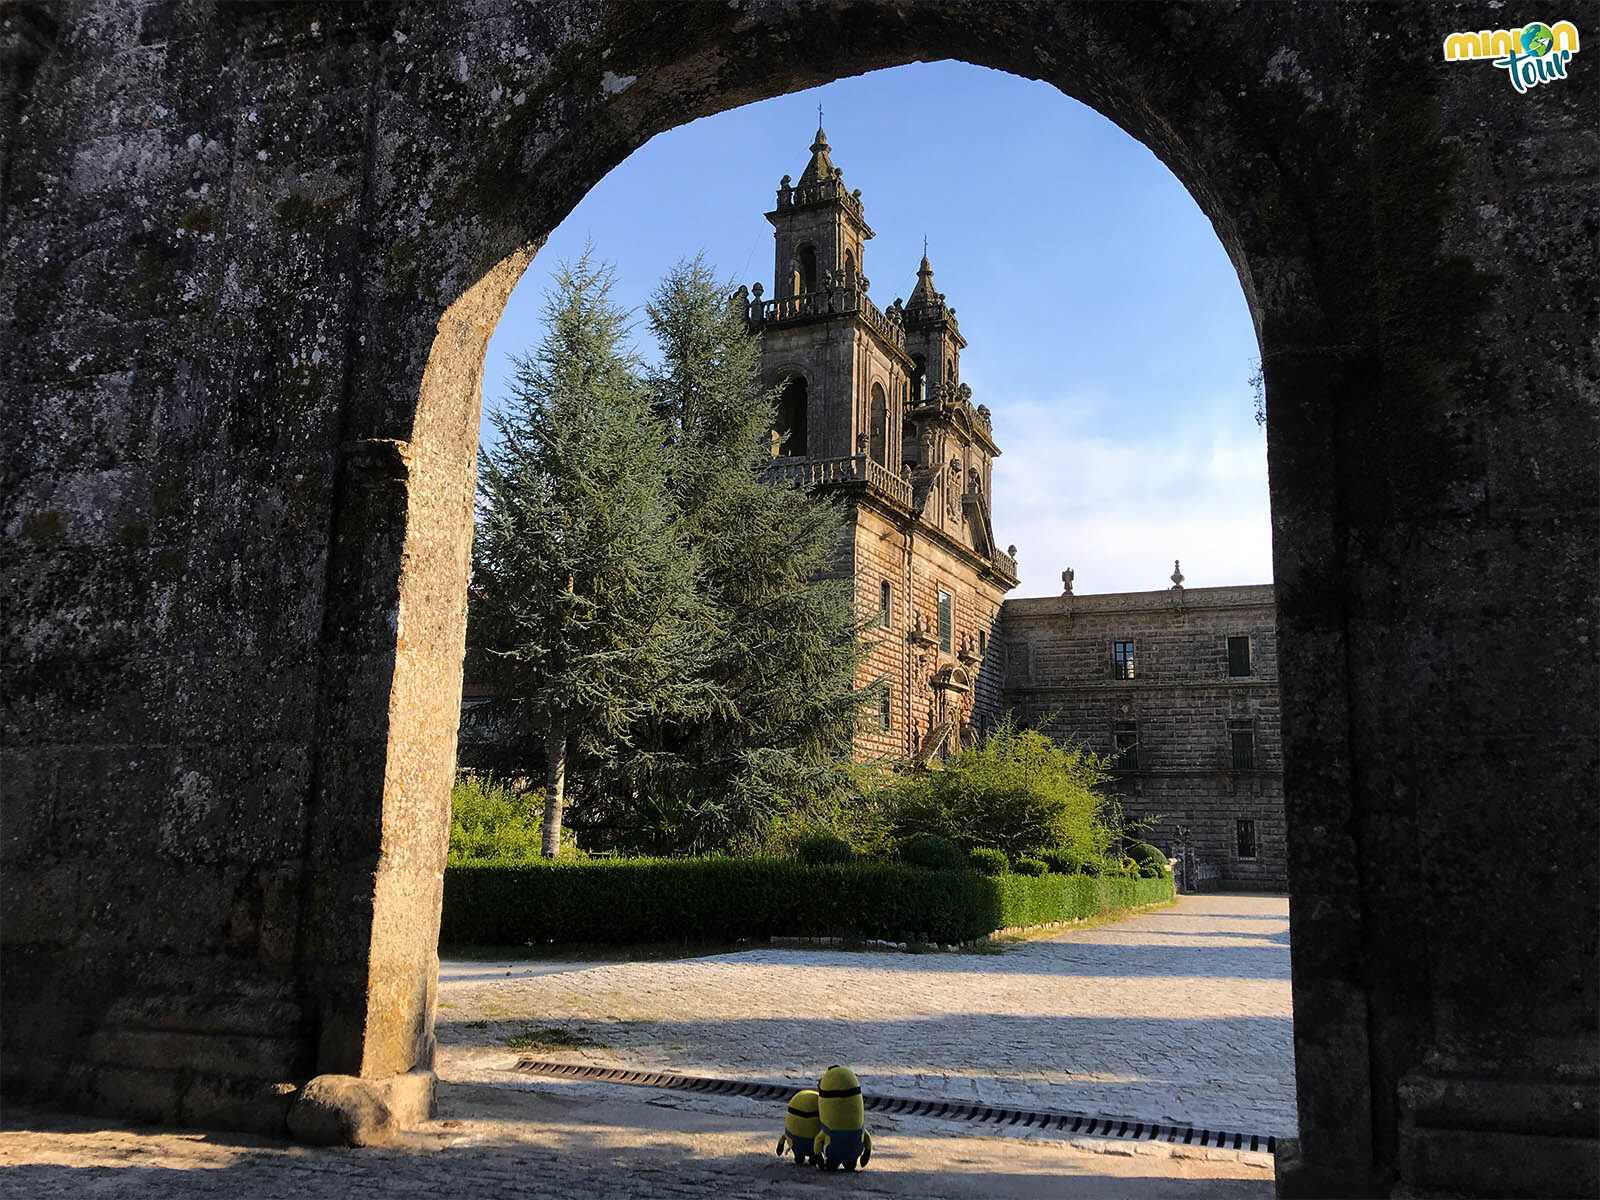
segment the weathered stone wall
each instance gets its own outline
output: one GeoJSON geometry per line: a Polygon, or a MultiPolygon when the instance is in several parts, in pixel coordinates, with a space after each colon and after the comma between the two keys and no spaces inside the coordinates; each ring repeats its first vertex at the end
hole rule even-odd
{"type": "Polygon", "coordinates": [[[1292,908],[1301,1155],[1280,1162],[1280,1187],[1348,1195],[1403,1184],[1487,1192],[1596,1190],[1596,711],[1596,195],[1600,82],[1592,47],[1573,57],[1567,78],[1518,94],[1494,67],[1439,60],[1445,33],[1494,25],[1503,11],[1464,5],[941,4],[920,0],[715,5],[448,3],[239,5],[80,0],[0,8],[0,392],[8,400],[0,498],[5,593],[1,1053],[5,1086],[124,1113],[280,1128],[286,1086],[330,1070],[381,1079],[428,1063],[434,930],[459,679],[472,452],[482,352],[505,295],[543,236],[608,169],[658,131],[731,105],[910,60],[953,57],[1049,81],[1141,138],[1191,189],[1235,263],[1261,339],[1267,397],[1292,908]]]}
{"type": "Polygon", "coordinates": [[[1160,816],[1148,839],[1175,854],[1177,827],[1187,827],[1193,853],[1218,868],[1220,887],[1285,889],[1288,885],[1276,633],[1271,585],[1111,594],[1008,599],[1001,609],[999,653],[1006,680],[1002,703],[1022,724],[1046,730],[1054,737],[1112,755],[1119,725],[1137,736],[1136,767],[1120,761],[1110,788],[1129,816],[1160,816]],[[1250,638],[1249,675],[1229,675],[1228,639],[1237,636],[1250,638]],[[1236,727],[1253,733],[1253,767],[1235,769],[1230,735],[1236,727]],[[1130,640],[1135,650],[1133,679],[1114,676],[1112,646],[1130,640]],[[1258,845],[1255,857],[1240,857],[1236,823],[1240,820],[1253,821],[1258,845]]]}
{"type": "Polygon", "coordinates": [[[883,506],[864,503],[856,507],[853,564],[858,616],[865,621],[878,610],[881,582],[891,583],[891,607],[889,624],[867,630],[864,637],[869,649],[858,679],[865,685],[885,677],[891,684],[891,723],[887,732],[872,725],[858,739],[859,751],[901,757],[915,753],[935,722],[935,696],[927,681],[943,666],[961,665],[977,680],[976,694],[966,703],[979,724],[998,713],[998,687],[991,685],[976,663],[965,663],[957,656],[963,646],[975,643],[981,630],[986,644],[1005,595],[999,586],[982,578],[971,562],[944,546],[906,517],[883,506]],[[919,621],[937,637],[937,593],[942,589],[951,593],[953,613],[952,652],[943,654],[938,645],[914,647],[909,638],[919,621]]]}

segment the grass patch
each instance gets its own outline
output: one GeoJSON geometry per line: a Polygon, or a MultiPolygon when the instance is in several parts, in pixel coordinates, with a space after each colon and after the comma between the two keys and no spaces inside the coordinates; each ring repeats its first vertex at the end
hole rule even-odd
{"type": "Polygon", "coordinates": [[[503,1039],[503,1043],[512,1050],[541,1052],[555,1050],[582,1049],[610,1049],[607,1045],[589,1036],[583,1026],[574,1031],[558,1026],[541,1026],[525,1025],[521,1031],[503,1039]]]}

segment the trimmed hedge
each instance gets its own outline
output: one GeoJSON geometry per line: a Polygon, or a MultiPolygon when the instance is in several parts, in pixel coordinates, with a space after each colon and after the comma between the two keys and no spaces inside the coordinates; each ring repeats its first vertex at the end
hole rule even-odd
{"type": "Polygon", "coordinates": [[[723,941],[779,936],[850,937],[947,943],[975,940],[999,929],[1068,920],[1172,899],[1171,880],[1015,875],[987,876],[971,871],[938,871],[875,860],[817,866],[777,859],[560,859],[537,862],[466,864],[446,868],[441,941],[454,944],[603,943],[723,941]]]}

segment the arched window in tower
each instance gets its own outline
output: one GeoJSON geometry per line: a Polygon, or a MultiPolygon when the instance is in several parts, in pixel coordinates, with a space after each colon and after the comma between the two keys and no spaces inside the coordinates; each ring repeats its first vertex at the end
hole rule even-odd
{"type": "Polygon", "coordinates": [[[856,274],[856,260],[853,252],[847,249],[844,256],[844,273],[847,281],[853,281],[856,274]]]}
{"type": "Polygon", "coordinates": [[[881,383],[874,383],[871,388],[870,413],[870,453],[872,460],[883,466],[887,466],[888,416],[887,396],[881,383]]]}
{"type": "Polygon", "coordinates": [[[797,289],[801,294],[815,291],[817,286],[817,262],[815,248],[808,244],[800,247],[798,254],[799,277],[797,289]]]}
{"type": "Polygon", "coordinates": [[[910,380],[910,404],[917,407],[924,402],[924,395],[926,371],[926,361],[924,355],[918,354],[913,356],[913,368],[910,380]]]}
{"type": "Polygon", "coordinates": [[[806,453],[808,399],[806,380],[799,376],[793,376],[784,382],[778,405],[778,433],[782,441],[780,453],[785,456],[804,457],[806,453]]]}

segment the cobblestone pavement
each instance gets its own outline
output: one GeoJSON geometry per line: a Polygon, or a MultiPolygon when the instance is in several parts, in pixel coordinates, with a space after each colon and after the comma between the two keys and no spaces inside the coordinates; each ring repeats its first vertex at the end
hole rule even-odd
{"type": "Polygon", "coordinates": [[[852,1175],[822,1174],[773,1156],[778,1122],[770,1104],[748,1114],[713,1110],[691,1096],[660,1107],[640,1089],[443,1084],[438,1118],[387,1150],[320,1150],[243,1136],[127,1127],[99,1121],[8,1107],[0,1140],[0,1197],[33,1200],[341,1200],[353,1197],[470,1197],[474,1200],[549,1200],[571,1198],[704,1199],[820,1200],[844,1190],[854,1199],[955,1197],[961,1200],[1040,1200],[1068,1195],[1080,1200],[1267,1200],[1273,1195],[1272,1162],[1266,1155],[1172,1154],[1173,1147],[1103,1145],[1097,1154],[1077,1146],[963,1136],[944,1128],[874,1120],[878,1146],[870,1168],[852,1175]]]}
{"type": "Polygon", "coordinates": [[[449,962],[441,970],[439,1022],[441,1077],[461,1081],[507,1081],[515,1057],[506,1040],[524,1033],[535,1056],[636,1068],[811,1084],[833,1061],[852,1064],[871,1092],[1112,1115],[1282,1136],[1295,1133],[1287,900],[1261,895],[1185,896],[1172,908],[1101,926],[1071,928],[1011,945],[1001,952],[921,954],[768,948],[676,961],[597,964],[449,962]],[[569,1039],[594,1045],[551,1045],[569,1039]]]}

